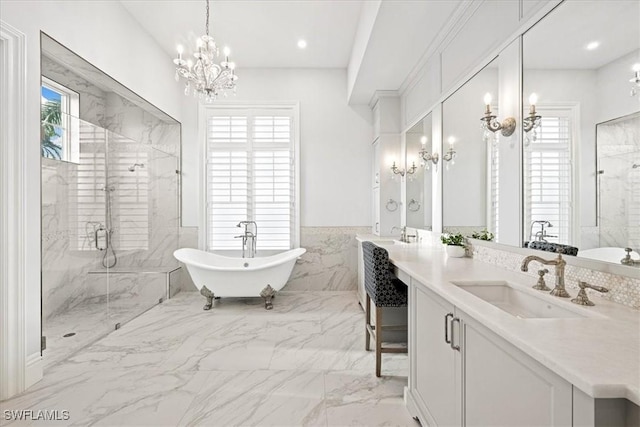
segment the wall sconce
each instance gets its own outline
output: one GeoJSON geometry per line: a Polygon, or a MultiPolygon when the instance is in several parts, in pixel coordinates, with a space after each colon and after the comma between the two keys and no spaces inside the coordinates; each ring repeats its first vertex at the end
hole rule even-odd
{"type": "Polygon", "coordinates": [[[413,162],[411,167],[407,170],[406,171],[403,167],[402,169],[397,167],[395,161],[394,161],[392,166],[391,169],[394,174],[398,174],[404,178],[405,174],[410,175],[416,172],[417,167],[414,162],[413,162]]]}
{"type": "Polygon", "coordinates": [[[486,106],[485,115],[480,119],[483,123],[482,126],[485,131],[485,137],[488,137],[487,132],[490,131],[494,133],[500,130],[503,136],[508,137],[514,133],[516,125],[516,120],[512,117],[508,117],[501,123],[497,120],[495,115],[492,115],[490,104],[492,99],[490,94],[488,92],[484,97],[484,102],[486,106]]]}
{"type": "Polygon", "coordinates": [[[451,164],[455,164],[454,157],[455,159],[456,153],[456,152],[454,148],[455,138],[453,137],[449,137],[448,139],[449,147],[447,151],[443,156],[443,160],[448,161],[446,162],[451,162],[451,164]]]}
{"type": "Polygon", "coordinates": [[[455,163],[456,152],[454,148],[455,138],[452,136],[448,138],[449,147],[447,151],[443,154],[443,160],[447,162],[446,167],[447,171],[448,170],[450,165],[454,165],[455,163]]]}
{"type": "Polygon", "coordinates": [[[523,128],[525,132],[529,132],[540,125],[541,117],[540,115],[537,115],[536,110],[535,103],[536,105],[538,99],[536,94],[532,93],[529,98],[530,108],[529,115],[523,119],[523,128]]]}
{"type": "Polygon", "coordinates": [[[437,169],[437,164],[439,160],[439,155],[437,152],[429,153],[426,149],[427,136],[421,136],[421,142],[422,146],[419,152],[418,151],[418,156],[423,160],[425,168],[428,170],[430,169],[430,163],[433,163],[437,169]]]}
{"type": "Polygon", "coordinates": [[[630,96],[634,96],[638,94],[640,90],[640,63],[636,63],[638,64],[634,64],[633,68],[632,68],[635,73],[634,77],[628,81],[628,82],[632,83],[632,88],[630,92],[630,96]]]}
{"type": "Polygon", "coordinates": [[[536,105],[538,98],[536,94],[532,93],[529,98],[530,108],[529,115],[523,119],[523,129],[526,134],[525,141],[525,145],[527,145],[531,142],[536,140],[536,129],[540,126],[541,122],[541,116],[537,114],[535,105],[536,105]]]}

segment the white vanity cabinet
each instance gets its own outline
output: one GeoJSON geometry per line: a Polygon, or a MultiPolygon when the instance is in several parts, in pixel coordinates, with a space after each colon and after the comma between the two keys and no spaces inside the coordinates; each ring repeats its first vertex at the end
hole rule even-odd
{"type": "Polygon", "coordinates": [[[548,426],[568,426],[572,424],[572,385],[543,366],[412,278],[410,286],[409,307],[409,332],[410,370],[407,405],[412,415],[417,416],[424,425],[437,426],[486,426],[490,425],[515,426],[543,425],[548,426]]]}
{"type": "Polygon", "coordinates": [[[409,298],[409,338],[410,368],[409,389],[418,411],[411,414],[418,417],[423,425],[437,426],[452,426],[461,425],[461,386],[460,353],[451,349],[449,331],[445,329],[454,315],[454,306],[421,286],[411,283],[409,298]]]}

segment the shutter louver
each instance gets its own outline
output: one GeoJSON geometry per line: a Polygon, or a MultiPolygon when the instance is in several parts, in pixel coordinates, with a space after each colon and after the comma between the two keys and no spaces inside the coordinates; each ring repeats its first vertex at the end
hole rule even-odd
{"type": "Polygon", "coordinates": [[[525,191],[525,223],[527,228],[534,221],[549,221],[553,226],[548,233],[558,237],[547,237],[547,241],[555,243],[570,244],[572,235],[571,179],[572,175],[571,155],[572,149],[571,121],[569,117],[559,117],[543,116],[536,140],[530,143],[525,150],[525,172],[527,176],[525,191]]]}
{"type": "Polygon", "coordinates": [[[292,120],[290,115],[268,114],[245,109],[242,117],[238,111],[229,116],[217,112],[207,120],[207,245],[209,250],[240,250],[241,244],[240,239],[233,238],[242,232],[235,226],[242,220],[254,220],[258,226],[257,250],[286,250],[292,248],[294,219],[294,186],[292,120]]]}

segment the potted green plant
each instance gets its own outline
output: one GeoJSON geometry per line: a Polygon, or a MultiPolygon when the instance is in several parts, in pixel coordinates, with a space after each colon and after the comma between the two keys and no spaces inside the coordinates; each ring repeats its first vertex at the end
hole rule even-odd
{"type": "Polygon", "coordinates": [[[494,237],[495,237],[493,233],[490,232],[486,229],[483,230],[479,232],[474,232],[471,236],[472,238],[480,240],[489,241],[493,241],[494,237]]]}
{"type": "Polygon", "coordinates": [[[445,233],[441,235],[441,242],[445,245],[445,249],[448,256],[453,257],[459,258],[465,256],[465,247],[464,238],[462,234],[458,233],[445,233]]]}

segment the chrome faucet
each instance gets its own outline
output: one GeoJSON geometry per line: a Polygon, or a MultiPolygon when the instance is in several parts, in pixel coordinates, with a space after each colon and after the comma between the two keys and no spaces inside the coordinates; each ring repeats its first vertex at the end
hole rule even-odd
{"type": "Polygon", "coordinates": [[[561,253],[558,253],[557,259],[547,260],[535,255],[531,255],[524,258],[521,267],[521,271],[526,272],[528,271],[528,266],[531,261],[537,261],[544,265],[551,265],[555,266],[555,288],[549,294],[560,297],[570,297],[565,288],[565,281],[564,277],[566,262],[562,257],[561,253]]]}
{"type": "Polygon", "coordinates": [[[630,248],[625,248],[626,256],[620,261],[622,265],[635,266],[637,265],[640,266],[640,259],[638,260],[634,260],[631,256],[631,252],[634,251],[630,248]]]}
{"type": "Polygon", "coordinates": [[[237,228],[244,227],[244,231],[243,235],[235,236],[235,238],[242,238],[242,258],[245,258],[248,250],[248,257],[251,258],[255,257],[256,250],[257,230],[257,226],[256,222],[252,221],[241,221],[237,224],[237,228]],[[248,230],[250,225],[253,225],[253,231],[248,230]]]}
{"type": "Polygon", "coordinates": [[[410,243],[409,238],[414,237],[416,237],[416,235],[407,235],[407,227],[405,226],[401,227],[393,226],[391,229],[392,234],[395,228],[401,232],[400,241],[406,243],[410,243]]]}

